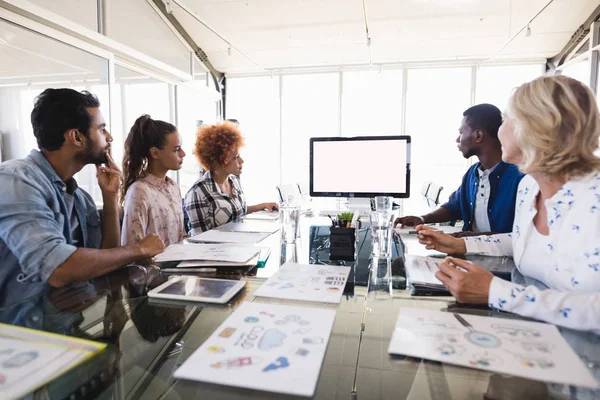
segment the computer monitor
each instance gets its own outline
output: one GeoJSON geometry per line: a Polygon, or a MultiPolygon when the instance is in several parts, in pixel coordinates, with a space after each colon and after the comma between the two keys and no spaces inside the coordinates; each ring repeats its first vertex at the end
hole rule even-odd
{"type": "Polygon", "coordinates": [[[410,194],[410,136],[374,136],[349,138],[335,137],[310,139],[310,195],[314,197],[364,197],[387,196],[399,198],[408,198],[410,194]]]}

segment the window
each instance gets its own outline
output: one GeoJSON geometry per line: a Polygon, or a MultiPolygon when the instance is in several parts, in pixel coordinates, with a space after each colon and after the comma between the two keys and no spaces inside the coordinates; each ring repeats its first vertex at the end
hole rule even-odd
{"type": "Polygon", "coordinates": [[[197,129],[200,124],[215,124],[217,119],[216,104],[220,94],[212,88],[207,87],[205,79],[180,85],[177,88],[177,100],[178,130],[182,137],[183,148],[186,153],[183,166],[179,173],[179,181],[183,197],[189,189],[199,177],[200,166],[193,152],[196,137],[197,129]]]}
{"type": "Polygon", "coordinates": [[[495,105],[503,112],[506,107],[513,90],[522,84],[530,81],[542,75],[543,73],[543,65],[537,64],[531,64],[529,65],[495,66],[490,66],[480,67],[477,71],[476,94],[476,104],[485,103],[489,103],[495,105]]]}
{"type": "Polygon", "coordinates": [[[404,201],[404,213],[408,215],[427,211],[424,207],[424,201],[419,194],[423,182],[430,181],[444,187],[440,197],[444,200],[459,186],[468,164],[456,147],[456,140],[463,112],[470,106],[471,80],[471,68],[446,68],[444,69],[408,69],[407,94],[407,126],[406,133],[412,137],[411,156],[411,198],[404,201]]]}
{"type": "Polygon", "coordinates": [[[339,77],[338,73],[290,75],[281,76],[282,92],[281,106],[282,126],[281,138],[282,142],[282,184],[289,184],[299,183],[305,192],[308,188],[309,176],[309,138],[314,137],[322,137],[339,136],[338,126],[339,77]]]}
{"type": "Polygon", "coordinates": [[[568,64],[561,70],[561,74],[578,80],[584,83],[589,86],[590,82],[590,62],[588,58],[568,64]]]}
{"type": "Polygon", "coordinates": [[[268,77],[231,78],[227,80],[227,89],[226,116],[230,119],[235,119],[239,122],[241,131],[245,138],[246,146],[240,152],[244,161],[244,171],[241,178],[248,204],[255,204],[267,201],[276,201],[277,197],[276,186],[279,185],[281,168],[280,161],[280,144],[279,77],[268,77]]]}
{"type": "Polygon", "coordinates": [[[349,137],[358,136],[397,135],[401,133],[402,82],[402,70],[384,70],[382,71],[370,71],[344,72],[343,77],[342,104],[342,124],[341,135],[349,137]]]}
{"type": "Polygon", "coordinates": [[[122,135],[115,135],[113,150],[113,157],[120,167],[122,163],[125,139],[134,123],[142,114],[148,114],[154,119],[172,122],[170,116],[169,89],[168,84],[146,76],[116,64],[115,69],[116,84],[114,88],[116,103],[113,108],[114,112],[113,119],[113,131],[122,131],[122,135]]]}
{"type": "MultiPolygon", "coordinates": [[[[30,117],[35,97],[47,88],[71,88],[77,90],[87,90],[97,95],[101,103],[101,110],[110,128],[108,72],[108,60],[91,54],[63,43],[4,21],[0,19],[0,36],[10,38],[10,42],[0,41],[3,74],[0,78],[0,132],[3,136],[3,160],[25,157],[31,150],[38,148],[30,121],[30,117]]],[[[80,187],[89,193],[97,202],[101,202],[102,197],[97,184],[95,167],[90,165],[81,170],[75,177],[80,187]]]]}

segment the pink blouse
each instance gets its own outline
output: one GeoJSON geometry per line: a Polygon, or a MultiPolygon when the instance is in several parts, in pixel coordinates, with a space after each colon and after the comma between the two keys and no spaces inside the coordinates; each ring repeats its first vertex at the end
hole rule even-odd
{"type": "Polygon", "coordinates": [[[178,185],[168,177],[161,179],[151,174],[147,174],[132,184],[126,192],[124,203],[124,217],[121,235],[121,245],[136,244],[149,233],[155,233],[163,240],[166,246],[172,243],[176,243],[182,240],[184,236],[182,198],[178,185]]]}

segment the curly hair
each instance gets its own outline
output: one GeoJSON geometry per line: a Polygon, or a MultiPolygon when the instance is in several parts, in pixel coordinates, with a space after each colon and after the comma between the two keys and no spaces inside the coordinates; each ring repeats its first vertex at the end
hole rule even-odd
{"type": "Polygon", "coordinates": [[[231,158],[244,144],[244,139],[239,129],[231,122],[226,121],[215,125],[206,125],[199,127],[194,148],[194,154],[203,168],[210,171],[223,167],[229,162],[231,158]]]}
{"type": "Polygon", "coordinates": [[[566,179],[572,179],[600,169],[600,158],[594,153],[598,146],[600,135],[600,114],[594,95],[589,88],[577,80],[564,76],[544,76],[522,85],[513,93],[507,108],[507,113],[515,119],[515,134],[516,142],[524,155],[519,167],[525,173],[539,172],[566,179]]]}

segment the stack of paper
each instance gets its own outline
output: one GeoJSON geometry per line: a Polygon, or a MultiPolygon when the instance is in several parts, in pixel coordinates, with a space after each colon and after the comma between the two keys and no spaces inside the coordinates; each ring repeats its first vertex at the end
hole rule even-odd
{"type": "Polygon", "coordinates": [[[256,220],[249,220],[247,221],[235,222],[231,222],[220,226],[214,229],[221,231],[237,232],[258,233],[273,233],[281,229],[281,225],[276,222],[256,220]]]}
{"type": "Polygon", "coordinates": [[[500,318],[495,318],[411,308],[402,308],[399,313],[395,329],[388,348],[388,353],[422,358],[543,381],[560,383],[593,388],[598,387],[598,383],[576,354],[570,347],[555,326],[549,324],[500,318]]]}
{"type": "Polygon", "coordinates": [[[258,255],[260,249],[247,246],[237,246],[217,244],[197,244],[190,243],[186,244],[173,244],[167,247],[163,253],[158,254],[155,258],[155,262],[180,261],[210,261],[236,263],[245,263],[254,258],[258,255]]]}
{"type": "MultiPolygon", "coordinates": [[[[259,258],[258,254],[252,258],[245,262],[239,262],[217,261],[207,261],[197,260],[183,261],[178,264],[175,268],[195,268],[218,267],[248,267],[255,266],[259,263],[259,258]]],[[[172,271],[169,269],[160,269],[163,271],[172,271]]]]}
{"type": "Polygon", "coordinates": [[[14,399],[22,397],[62,374],[86,359],[91,357],[105,348],[105,344],[27,329],[4,324],[0,324],[0,391],[2,399],[14,399]]]}
{"type": "MultiPolygon", "coordinates": [[[[405,266],[408,279],[412,286],[415,290],[414,294],[418,295],[421,290],[431,293],[434,291],[449,293],[443,284],[436,278],[435,274],[444,258],[410,255],[405,255],[405,266]]],[[[506,257],[495,257],[476,255],[467,255],[465,259],[482,267],[493,274],[503,279],[510,280],[512,271],[515,267],[514,261],[510,258],[506,257]]]]}
{"type": "Polygon", "coordinates": [[[262,210],[264,211],[259,211],[245,215],[246,216],[242,217],[245,220],[259,220],[274,221],[279,219],[279,212],[277,211],[266,211],[262,210]]]}
{"type": "Polygon", "coordinates": [[[178,378],[309,397],[313,396],[335,317],[335,310],[298,307],[244,302],[223,323],[182,365],[173,375],[178,378]]]}
{"type": "Polygon", "coordinates": [[[350,267],[328,266],[323,265],[286,263],[257,290],[255,296],[332,303],[340,303],[341,298],[350,272],[350,267]]]}
{"type": "Polygon", "coordinates": [[[272,233],[246,232],[233,232],[213,229],[187,239],[191,242],[208,243],[230,243],[251,244],[260,242],[270,235],[272,233]]]}
{"type": "Polygon", "coordinates": [[[439,270],[439,266],[445,259],[412,255],[406,255],[405,260],[405,267],[407,276],[411,284],[416,288],[427,288],[439,290],[445,290],[445,287],[442,282],[435,277],[435,272],[439,270]]]}

